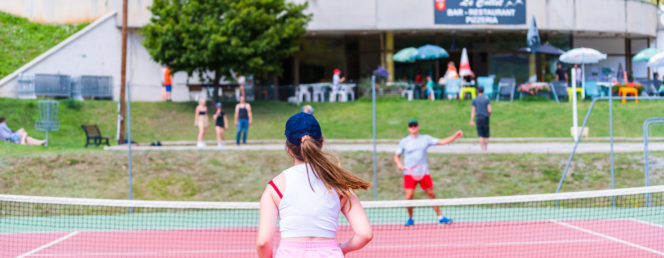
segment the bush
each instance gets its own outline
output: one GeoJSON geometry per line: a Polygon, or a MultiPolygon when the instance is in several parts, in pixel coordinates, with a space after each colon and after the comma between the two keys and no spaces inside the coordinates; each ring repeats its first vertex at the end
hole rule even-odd
{"type": "Polygon", "coordinates": [[[68,99],[62,102],[68,109],[76,110],[80,110],[83,106],[84,105],[83,101],[79,101],[72,99],[68,99]]]}

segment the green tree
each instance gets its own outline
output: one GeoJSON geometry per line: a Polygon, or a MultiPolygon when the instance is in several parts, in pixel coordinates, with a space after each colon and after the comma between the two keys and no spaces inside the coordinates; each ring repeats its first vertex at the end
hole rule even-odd
{"type": "Polygon", "coordinates": [[[144,44],[155,61],[167,65],[174,71],[184,71],[191,75],[196,73],[211,83],[219,83],[222,75],[227,74],[230,69],[242,74],[253,74],[263,76],[279,75],[282,71],[281,67],[283,59],[288,57],[298,49],[298,40],[306,31],[306,26],[312,16],[303,13],[307,3],[301,4],[290,3],[285,0],[154,0],[151,10],[153,15],[151,22],[142,29],[145,39],[144,44]],[[214,78],[206,77],[207,72],[214,72],[214,78]]]}

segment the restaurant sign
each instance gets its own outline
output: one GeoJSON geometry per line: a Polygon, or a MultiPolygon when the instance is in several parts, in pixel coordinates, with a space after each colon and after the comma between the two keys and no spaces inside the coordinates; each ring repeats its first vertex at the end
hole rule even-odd
{"type": "Polygon", "coordinates": [[[490,24],[501,25],[526,24],[526,0],[434,0],[434,6],[435,24],[490,24]]]}

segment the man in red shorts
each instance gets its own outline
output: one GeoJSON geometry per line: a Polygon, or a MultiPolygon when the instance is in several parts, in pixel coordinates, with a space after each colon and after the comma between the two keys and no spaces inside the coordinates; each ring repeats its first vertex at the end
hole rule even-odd
{"type": "MultiPolygon", "coordinates": [[[[414,191],[418,182],[431,200],[436,198],[432,180],[429,174],[427,159],[427,149],[432,146],[448,144],[463,136],[462,131],[458,131],[453,135],[443,139],[439,139],[428,135],[420,135],[418,122],[415,119],[408,122],[408,130],[410,135],[401,140],[394,156],[394,161],[400,171],[404,171],[404,189],[407,200],[412,200],[414,195],[414,191]],[[401,162],[401,155],[404,155],[404,163],[401,162]]],[[[432,207],[438,216],[439,223],[444,224],[450,224],[453,220],[443,216],[438,206],[432,207]]],[[[414,224],[413,217],[413,208],[409,207],[407,210],[409,218],[404,226],[410,226],[414,224]]]]}

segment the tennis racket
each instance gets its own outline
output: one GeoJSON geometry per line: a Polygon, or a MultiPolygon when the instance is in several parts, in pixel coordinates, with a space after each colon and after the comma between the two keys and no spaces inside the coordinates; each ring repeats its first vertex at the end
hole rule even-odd
{"type": "Polygon", "coordinates": [[[415,181],[420,181],[426,174],[426,166],[423,164],[417,164],[409,168],[405,168],[404,171],[405,173],[406,171],[406,175],[410,175],[415,181]]]}

